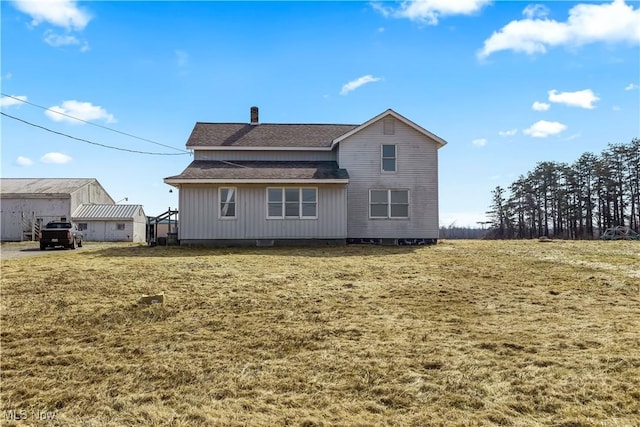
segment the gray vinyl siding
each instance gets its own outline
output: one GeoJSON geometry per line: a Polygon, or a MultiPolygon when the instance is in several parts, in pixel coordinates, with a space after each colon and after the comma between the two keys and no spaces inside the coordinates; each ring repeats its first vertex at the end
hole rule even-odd
{"type": "Polygon", "coordinates": [[[218,185],[184,185],[179,189],[180,216],[179,239],[184,240],[261,239],[345,239],[347,234],[346,213],[347,192],[345,185],[288,185],[284,187],[317,187],[317,219],[267,219],[266,187],[282,187],[282,185],[238,185],[228,184],[221,187],[233,187],[237,188],[236,199],[236,218],[220,219],[218,213],[218,185]]]}
{"type": "Polygon", "coordinates": [[[257,150],[221,151],[194,150],[194,160],[200,160],[253,161],[336,161],[336,152],[335,151],[259,151],[257,150]]]}
{"type": "Polygon", "coordinates": [[[339,166],[348,170],[350,178],[348,186],[348,209],[347,232],[348,238],[438,238],[438,190],[437,143],[403,123],[395,119],[393,135],[385,135],[383,120],[379,120],[350,137],[340,142],[338,157],[339,166]],[[369,219],[369,189],[396,189],[409,190],[410,203],[408,219],[369,219]],[[397,144],[397,170],[393,173],[381,172],[381,144],[397,144]]]}

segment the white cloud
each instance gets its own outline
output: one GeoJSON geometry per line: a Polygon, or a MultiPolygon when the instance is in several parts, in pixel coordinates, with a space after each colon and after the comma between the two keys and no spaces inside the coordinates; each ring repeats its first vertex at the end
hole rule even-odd
{"type": "Polygon", "coordinates": [[[554,89],[549,91],[548,92],[548,100],[551,102],[564,104],[568,106],[573,106],[587,109],[591,109],[595,108],[594,103],[601,99],[595,95],[591,89],[587,89],[574,92],[559,92],[554,89]]]}
{"type": "Polygon", "coordinates": [[[567,126],[561,123],[557,122],[553,122],[542,120],[535,123],[528,128],[523,130],[523,133],[537,138],[545,138],[549,136],[558,134],[562,132],[567,129],[567,126]]]}
{"type": "Polygon", "coordinates": [[[187,52],[180,50],[175,50],[176,59],[178,67],[185,67],[188,63],[189,58],[189,54],[187,52]]]}
{"type": "Polygon", "coordinates": [[[27,96],[15,96],[11,95],[13,96],[2,96],[0,99],[0,107],[4,107],[4,108],[22,104],[24,103],[20,101],[27,101],[27,96]]]}
{"type": "Polygon", "coordinates": [[[513,136],[517,134],[518,130],[516,129],[512,129],[504,131],[500,131],[499,130],[498,135],[502,137],[513,136]]]}
{"type": "Polygon", "coordinates": [[[15,164],[21,167],[27,167],[32,165],[34,163],[33,162],[30,158],[22,156],[18,156],[15,161],[15,164]]]}
{"type": "Polygon", "coordinates": [[[624,88],[625,91],[629,91],[634,90],[639,88],[638,84],[632,83],[631,83],[624,88]]]}
{"type": "Polygon", "coordinates": [[[366,84],[379,81],[382,79],[371,75],[365,75],[349,82],[344,85],[341,90],[340,95],[346,95],[350,92],[366,84]]]}
{"type": "Polygon", "coordinates": [[[476,138],[478,139],[473,139],[471,142],[474,146],[479,147],[484,147],[487,143],[488,142],[486,138],[476,138]]]}
{"type": "Polygon", "coordinates": [[[109,113],[102,107],[93,105],[89,102],[81,102],[74,100],[67,100],[62,103],[62,106],[52,106],[44,113],[52,120],[59,122],[64,121],[77,124],[81,122],[67,116],[71,116],[85,121],[98,120],[103,120],[108,123],[113,123],[116,121],[113,115],[109,113]]]}
{"type": "Polygon", "coordinates": [[[483,7],[491,3],[491,0],[416,0],[414,1],[403,1],[398,8],[387,7],[378,2],[372,4],[373,8],[386,17],[406,18],[431,25],[437,25],[440,17],[455,15],[467,15],[472,14],[478,11],[483,7]]]}
{"type": "Polygon", "coordinates": [[[78,38],[74,36],[69,34],[63,35],[57,34],[50,30],[45,32],[44,39],[45,43],[46,43],[53,47],[57,47],[73,45],[79,45],[81,52],[87,52],[89,48],[88,42],[79,40],[78,38]]]}
{"type": "Polygon", "coordinates": [[[536,101],[532,104],[532,109],[536,111],[548,111],[550,107],[550,104],[542,102],[536,101]]]}
{"type": "Polygon", "coordinates": [[[391,8],[386,6],[382,3],[378,1],[375,1],[370,3],[370,5],[374,10],[378,12],[385,17],[389,17],[393,12],[395,10],[391,8]]]}
{"type": "Polygon", "coordinates": [[[71,157],[65,154],[60,153],[56,152],[50,152],[42,156],[40,160],[41,162],[51,164],[64,164],[69,163],[72,159],[71,157]]]}
{"type": "Polygon", "coordinates": [[[579,4],[570,9],[568,18],[566,22],[560,22],[545,18],[534,18],[531,9],[525,9],[526,19],[512,21],[498,31],[494,32],[484,43],[483,47],[478,53],[478,58],[483,59],[496,52],[504,50],[510,50],[529,54],[546,53],[547,48],[561,45],[576,46],[598,42],[625,42],[635,44],[640,43],[640,9],[634,9],[631,5],[627,5],[624,0],[616,0],[608,4],[579,4]]]}
{"type": "Polygon", "coordinates": [[[546,6],[538,4],[530,5],[526,6],[522,13],[525,16],[530,19],[537,18],[543,18],[549,15],[549,10],[546,6]]]}
{"type": "Polygon", "coordinates": [[[613,107],[612,105],[612,110],[617,112],[618,111],[622,111],[622,108],[620,106],[614,105],[613,107]]]}
{"type": "Polygon", "coordinates": [[[0,80],[10,80],[13,76],[11,72],[7,72],[4,76],[0,76],[0,80]]]}
{"type": "Polygon", "coordinates": [[[13,3],[18,10],[31,16],[32,20],[31,25],[36,26],[44,22],[70,30],[80,30],[84,29],[91,19],[90,14],[86,11],[79,8],[74,0],[49,0],[45,1],[23,0],[14,0],[13,3]]]}

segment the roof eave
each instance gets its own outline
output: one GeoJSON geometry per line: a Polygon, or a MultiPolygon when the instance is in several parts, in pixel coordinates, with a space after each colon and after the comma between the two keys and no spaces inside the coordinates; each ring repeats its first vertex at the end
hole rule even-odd
{"type": "Polygon", "coordinates": [[[284,179],[277,178],[271,179],[230,179],[208,178],[165,178],[164,182],[175,187],[178,187],[183,184],[349,184],[349,179],[284,179]]]}
{"type": "Polygon", "coordinates": [[[334,146],[312,147],[298,147],[270,146],[198,146],[188,145],[187,149],[196,151],[331,151],[334,146]]]}
{"type": "Polygon", "coordinates": [[[71,199],[71,193],[1,193],[0,198],[12,199],[16,198],[29,199],[53,199],[51,198],[60,199],[71,199]]]}
{"type": "Polygon", "coordinates": [[[134,217],[90,217],[74,216],[72,215],[71,217],[74,222],[77,221],[131,221],[135,219],[134,217]]]}

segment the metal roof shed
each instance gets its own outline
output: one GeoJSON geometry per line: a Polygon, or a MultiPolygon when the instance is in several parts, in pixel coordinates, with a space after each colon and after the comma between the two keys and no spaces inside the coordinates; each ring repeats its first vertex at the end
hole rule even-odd
{"type": "Polygon", "coordinates": [[[73,222],[77,223],[84,234],[85,240],[92,241],[115,241],[146,242],[146,226],[147,220],[142,205],[83,204],[78,207],[71,216],[73,222]]]}

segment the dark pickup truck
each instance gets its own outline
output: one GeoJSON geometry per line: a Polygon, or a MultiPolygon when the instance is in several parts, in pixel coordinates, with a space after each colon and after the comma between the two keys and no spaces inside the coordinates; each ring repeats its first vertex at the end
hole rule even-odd
{"type": "Polygon", "coordinates": [[[40,243],[40,249],[44,250],[48,247],[53,247],[60,246],[71,249],[75,249],[76,245],[82,247],[83,234],[75,225],[69,222],[50,222],[41,230],[39,239],[40,243]]]}

